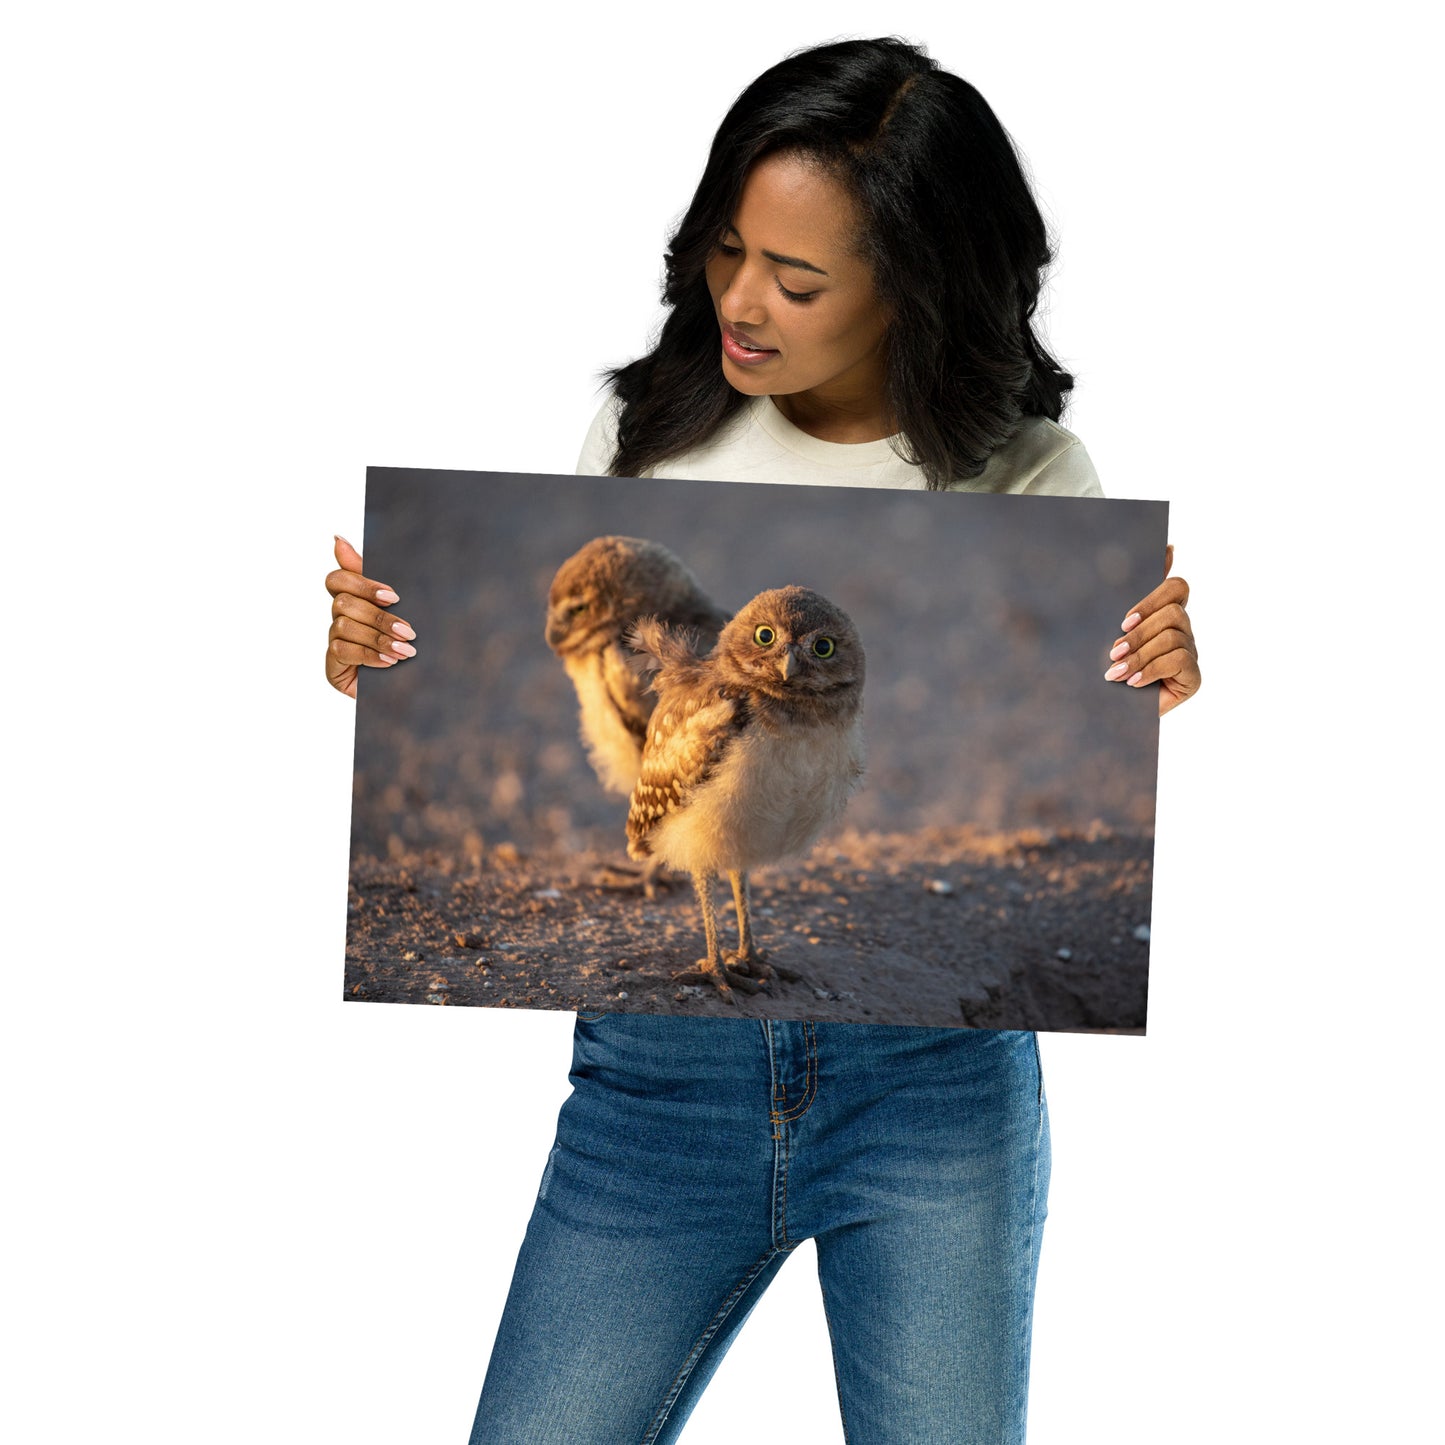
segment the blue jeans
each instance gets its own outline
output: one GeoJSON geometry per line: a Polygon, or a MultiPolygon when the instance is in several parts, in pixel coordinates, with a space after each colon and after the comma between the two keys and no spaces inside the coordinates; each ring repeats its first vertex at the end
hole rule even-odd
{"type": "Polygon", "coordinates": [[[1033,1294],[1049,1173],[1048,1124],[1035,1038],[1030,1033],[606,1015],[578,1017],[572,1082],[513,1279],[471,1436],[472,1445],[655,1445],[675,1441],[722,1356],[788,1254],[804,1239],[814,1238],[846,1436],[862,1445],[1024,1441],[1033,1294]]]}

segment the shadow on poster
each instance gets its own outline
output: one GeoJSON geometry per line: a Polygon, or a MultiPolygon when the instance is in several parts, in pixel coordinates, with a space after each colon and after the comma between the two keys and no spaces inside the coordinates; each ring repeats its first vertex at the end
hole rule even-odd
{"type": "Polygon", "coordinates": [[[364,670],[357,717],[345,991],[351,1000],[991,1028],[1143,1033],[1146,1015],[1158,720],[1156,693],[1102,680],[1122,616],[1161,579],[1168,505],[1157,502],[371,468],[366,490],[366,571],[401,594],[395,610],[417,629],[416,656],[385,671],[364,670]],[[650,635],[665,665],[628,647],[625,677],[598,612],[686,590],[674,566],[718,613],[712,627],[694,612],[650,635]],[[706,951],[703,915],[690,873],[665,866],[716,856],[717,972],[697,971],[706,951]],[[725,871],[746,850],[750,953],[739,955],[738,907],[725,871]],[[627,692],[639,666],[673,703],[665,730],[654,691],[627,692]],[[866,761],[856,778],[856,742],[860,725],[866,761]]]}

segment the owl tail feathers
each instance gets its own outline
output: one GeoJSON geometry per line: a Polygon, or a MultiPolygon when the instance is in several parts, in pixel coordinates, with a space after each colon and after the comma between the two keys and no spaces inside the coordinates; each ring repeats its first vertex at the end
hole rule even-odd
{"type": "Polygon", "coordinates": [[[624,641],[635,655],[629,661],[640,677],[652,676],[655,687],[657,674],[695,669],[700,660],[697,635],[692,629],[673,629],[654,616],[645,616],[636,620],[624,633],[624,641]]]}

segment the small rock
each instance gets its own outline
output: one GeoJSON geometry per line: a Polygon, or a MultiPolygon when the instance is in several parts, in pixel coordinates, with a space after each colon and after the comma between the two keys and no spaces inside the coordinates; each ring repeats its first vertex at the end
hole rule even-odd
{"type": "Polygon", "coordinates": [[[945,880],[935,878],[927,880],[923,885],[925,890],[931,893],[944,896],[954,893],[953,885],[945,880]]]}
{"type": "Polygon", "coordinates": [[[1062,961],[1069,961],[1072,957],[1072,950],[1067,947],[1061,947],[1056,952],[1056,957],[1062,961]]]}
{"type": "Polygon", "coordinates": [[[488,989],[492,988],[493,984],[490,978],[482,981],[482,987],[488,989]]]}
{"type": "Polygon", "coordinates": [[[436,993],[431,993],[426,996],[426,1001],[432,1004],[443,1005],[447,1003],[448,999],[444,994],[436,993]]]}
{"type": "Polygon", "coordinates": [[[559,890],[550,887],[534,891],[531,896],[536,899],[551,900],[560,900],[563,895],[559,890]]]}
{"type": "Polygon", "coordinates": [[[484,945],[484,940],[481,934],[458,932],[453,933],[453,938],[459,947],[470,949],[481,949],[484,945]]]}
{"type": "Polygon", "coordinates": [[[619,989],[616,996],[620,1000],[626,1000],[629,996],[629,992],[624,989],[619,989]]]}
{"type": "Polygon", "coordinates": [[[402,958],[402,962],[412,963],[420,961],[423,955],[414,951],[409,950],[403,953],[402,958]]]}
{"type": "Polygon", "coordinates": [[[1132,935],[1135,940],[1141,942],[1148,942],[1150,939],[1150,927],[1146,924],[1140,924],[1134,928],[1132,935]]]}
{"type": "Polygon", "coordinates": [[[815,987],[813,991],[815,997],[824,1001],[829,1001],[833,999],[833,995],[826,989],[815,987]]]}

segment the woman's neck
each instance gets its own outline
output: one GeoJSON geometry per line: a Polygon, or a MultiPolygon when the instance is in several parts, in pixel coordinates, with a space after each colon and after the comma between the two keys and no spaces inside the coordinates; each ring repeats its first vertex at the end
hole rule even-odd
{"type": "Polygon", "coordinates": [[[881,394],[870,397],[825,397],[814,391],[772,396],[771,400],[790,423],[805,433],[819,440],[836,443],[855,444],[885,439],[897,433],[896,423],[881,394]]]}

